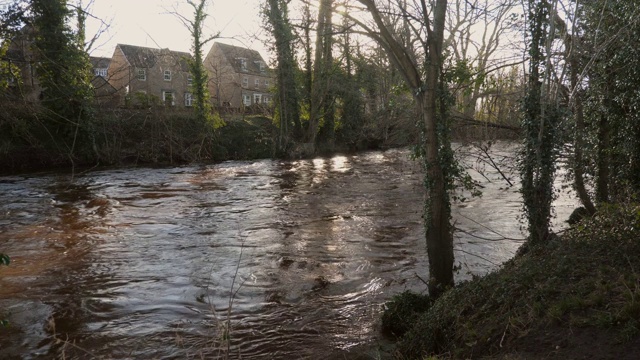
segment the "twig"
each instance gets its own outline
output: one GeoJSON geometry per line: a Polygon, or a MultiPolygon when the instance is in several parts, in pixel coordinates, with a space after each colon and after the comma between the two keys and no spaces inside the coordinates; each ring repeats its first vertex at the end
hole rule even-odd
{"type": "Polygon", "coordinates": [[[495,266],[500,266],[500,264],[495,263],[492,261],[482,256],[468,252],[468,251],[460,249],[455,249],[455,251],[458,251],[471,256],[474,256],[483,260],[495,266]]]}
{"type": "Polygon", "coordinates": [[[503,238],[494,239],[488,238],[473,234],[474,233],[469,232],[458,227],[455,227],[455,230],[463,233],[467,235],[481,240],[492,241],[513,241],[522,242],[526,241],[525,239],[521,239],[503,238]]]}
{"type": "Polygon", "coordinates": [[[422,278],[416,273],[414,273],[417,278],[427,286],[429,286],[428,282],[426,281],[422,278]]]}
{"type": "Polygon", "coordinates": [[[504,239],[506,240],[521,241],[526,241],[526,239],[509,238],[483,224],[480,223],[460,213],[456,214],[476,224],[477,225],[482,227],[500,236],[504,239]]]}
{"type": "Polygon", "coordinates": [[[503,341],[506,335],[506,332],[509,326],[510,322],[510,316],[509,319],[507,322],[507,324],[504,331],[499,345],[501,349],[503,346],[503,341]]]}

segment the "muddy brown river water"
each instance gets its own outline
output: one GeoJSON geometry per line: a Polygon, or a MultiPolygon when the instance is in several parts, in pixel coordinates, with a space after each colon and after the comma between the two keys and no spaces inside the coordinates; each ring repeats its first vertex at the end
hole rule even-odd
{"type": "MultiPolygon", "coordinates": [[[[374,356],[378,322],[383,302],[403,290],[423,291],[425,287],[419,277],[428,278],[422,222],[421,170],[404,149],[306,160],[237,162],[155,169],[139,168],[92,171],[71,177],[68,173],[0,177],[0,251],[12,256],[11,266],[0,268],[0,317],[9,320],[12,326],[0,329],[0,357],[20,359],[80,358],[139,359],[241,358],[246,359],[340,359],[367,352],[374,356]]],[[[479,171],[471,171],[484,187],[484,196],[454,206],[454,219],[461,230],[455,240],[458,280],[485,273],[511,257],[521,244],[520,199],[516,185],[510,188],[498,173],[467,156],[466,162],[479,171]]],[[[556,205],[559,225],[577,203],[571,194],[562,191],[556,205]]],[[[502,144],[494,157],[513,150],[508,144],[502,144]]]]}

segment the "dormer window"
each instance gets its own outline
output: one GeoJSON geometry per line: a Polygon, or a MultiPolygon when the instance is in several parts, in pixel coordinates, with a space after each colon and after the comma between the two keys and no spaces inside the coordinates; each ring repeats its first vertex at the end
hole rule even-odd
{"type": "Polygon", "coordinates": [[[171,71],[169,70],[165,70],[164,73],[164,81],[171,81],[171,71]]]}
{"type": "Polygon", "coordinates": [[[256,62],[258,65],[260,72],[264,72],[266,70],[266,66],[264,62],[260,61],[256,61],[256,62]]]}
{"type": "Polygon", "coordinates": [[[146,81],[146,70],[144,69],[138,69],[137,79],[141,81],[146,81]]]}
{"type": "Polygon", "coordinates": [[[238,60],[240,67],[241,71],[247,71],[247,63],[246,59],[242,58],[238,58],[238,60]]]}

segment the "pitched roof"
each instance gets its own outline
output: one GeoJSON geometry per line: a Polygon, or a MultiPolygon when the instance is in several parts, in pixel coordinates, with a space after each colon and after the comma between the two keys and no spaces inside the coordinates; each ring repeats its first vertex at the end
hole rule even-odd
{"type": "Polygon", "coordinates": [[[267,73],[269,70],[265,62],[259,52],[255,50],[221,43],[215,42],[212,46],[217,46],[227,60],[233,67],[236,72],[249,73],[264,74],[265,70],[267,73]],[[239,59],[246,59],[246,70],[242,69],[239,59]],[[261,71],[259,63],[264,64],[264,71],[261,71]]]}
{"type": "Polygon", "coordinates": [[[176,65],[180,67],[181,71],[189,72],[187,60],[191,58],[191,54],[184,52],[174,51],[167,49],[150,48],[123,44],[118,44],[117,47],[119,47],[131,65],[140,68],[150,68],[154,66],[161,57],[171,57],[175,59],[176,65]]]}
{"type": "Polygon", "coordinates": [[[111,58],[101,57],[90,57],[90,61],[94,69],[104,68],[108,68],[111,60],[111,58]]]}

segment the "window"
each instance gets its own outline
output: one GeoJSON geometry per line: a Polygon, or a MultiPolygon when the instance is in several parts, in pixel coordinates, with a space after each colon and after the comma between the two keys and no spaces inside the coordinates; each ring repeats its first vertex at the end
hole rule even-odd
{"type": "Polygon", "coordinates": [[[256,104],[260,104],[261,102],[262,95],[260,94],[254,94],[254,103],[256,104]]]}
{"type": "Polygon", "coordinates": [[[243,77],[242,86],[244,87],[248,87],[249,80],[248,77],[243,77]]]}
{"type": "Polygon", "coordinates": [[[162,97],[163,103],[167,106],[174,106],[175,104],[175,100],[174,96],[173,91],[167,90],[163,90],[162,93],[162,97]]]}
{"type": "Polygon", "coordinates": [[[265,64],[261,61],[258,62],[260,71],[263,72],[265,71],[265,64]]]}
{"type": "Polygon", "coordinates": [[[270,104],[271,102],[271,98],[268,96],[264,96],[263,99],[263,103],[266,104],[270,104]]]}
{"type": "Polygon", "coordinates": [[[193,79],[192,75],[189,74],[187,78],[187,85],[190,86],[193,84],[193,79]]]}
{"type": "Polygon", "coordinates": [[[265,87],[267,87],[271,84],[269,84],[269,80],[267,79],[265,79],[264,82],[265,87]]]}
{"type": "Polygon", "coordinates": [[[260,84],[260,79],[258,78],[256,78],[254,84],[255,82],[255,87],[258,88],[260,84]]]}
{"type": "Polygon", "coordinates": [[[171,81],[171,71],[169,70],[165,70],[164,73],[164,81],[171,81]]]}
{"type": "Polygon", "coordinates": [[[192,94],[187,92],[186,94],[185,92],[184,98],[185,102],[185,106],[190,107],[194,104],[193,103],[192,94]]]}
{"type": "Polygon", "coordinates": [[[105,68],[100,68],[98,69],[94,69],[94,72],[95,76],[99,76],[106,77],[107,75],[107,69],[105,68]]]}
{"type": "Polygon", "coordinates": [[[138,80],[142,81],[146,81],[146,70],[144,69],[138,69],[138,74],[137,76],[138,80]]]}
{"type": "Polygon", "coordinates": [[[251,96],[249,95],[243,95],[243,104],[246,106],[250,106],[251,104],[251,96]]]}
{"type": "Polygon", "coordinates": [[[246,59],[242,58],[238,58],[239,63],[241,71],[246,71],[247,69],[246,59]]]}

